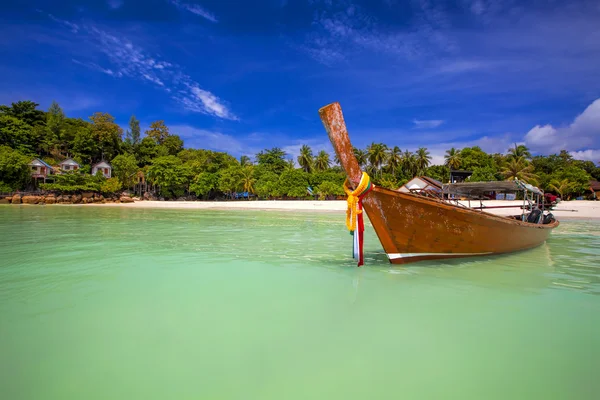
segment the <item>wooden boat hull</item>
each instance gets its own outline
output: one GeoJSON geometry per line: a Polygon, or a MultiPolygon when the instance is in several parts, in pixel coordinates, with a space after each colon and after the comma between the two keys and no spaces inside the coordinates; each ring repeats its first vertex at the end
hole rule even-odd
{"type": "Polygon", "coordinates": [[[366,213],[374,228],[391,263],[402,264],[416,261],[509,253],[535,247],[545,242],[553,228],[558,226],[558,222],[545,225],[527,223],[478,211],[461,208],[438,201],[410,194],[401,193],[377,187],[365,199],[363,203],[366,213]]]}
{"type": "MultiPolygon", "coordinates": [[[[556,221],[550,224],[533,224],[449,204],[436,199],[376,187],[363,200],[364,209],[391,263],[398,264],[427,260],[489,255],[513,252],[533,248],[545,242],[551,232],[560,223],[556,221]]],[[[346,173],[351,184],[356,187],[362,177],[362,172],[354,155],[339,103],[333,103],[318,111],[342,166],[346,173]]]]}

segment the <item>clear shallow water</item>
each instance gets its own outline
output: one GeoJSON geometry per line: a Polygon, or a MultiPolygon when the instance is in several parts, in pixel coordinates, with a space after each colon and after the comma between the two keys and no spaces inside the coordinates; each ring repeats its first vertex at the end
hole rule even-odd
{"type": "Polygon", "coordinates": [[[597,399],[600,395],[600,223],[587,221],[565,221],[546,244],[534,250],[506,256],[414,264],[408,267],[390,266],[372,230],[366,233],[366,266],[358,269],[351,259],[351,238],[345,230],[343,214],[323,214],[234,211],[162,210],[51,206],[0,206],[0,399],[388,399],[597,399]]]}

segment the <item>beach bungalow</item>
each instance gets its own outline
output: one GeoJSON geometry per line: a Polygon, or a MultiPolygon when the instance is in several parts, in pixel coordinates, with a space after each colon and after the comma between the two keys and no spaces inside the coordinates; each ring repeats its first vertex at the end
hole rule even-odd
{"type": "Polygon", "coordinates": [[[39,158],[34,158],[29,164],[31,177],[36,181],[39,179],[43,180],[45,183],[49,175],[53,174],[53,167],[48,164],[39,158]]]}
{"type": "Polygon", "coordinates": [[[415,192],[419,193],[420,192],[435,194],[440,194],[442,191],[442,183],[432,178],[424,176],[420,176],[412,179],[398,189],[397,191],[406,193],[415,192]]]}
{"type": "Polygon", "coordinates": [[[102,161],[92,166],[92,172],[91,170],[92,175],[96,175],[99,170],[105,178],[111,178],[112,172],[112,167],[106,161],[102,161]]]}
{"type": "Polygon", "coordinates": [[[60,170],[67,172],[79,170],[80,166],[77,162],[70,158],[67,159],[59,163],[59,166],[60,170]]]}

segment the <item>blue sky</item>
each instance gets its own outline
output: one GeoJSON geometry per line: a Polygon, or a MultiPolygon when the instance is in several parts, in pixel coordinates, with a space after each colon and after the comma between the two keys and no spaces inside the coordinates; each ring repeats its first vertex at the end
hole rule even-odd
{"type": "Polygon", "coordinates": [[[478,145],[488,152],[504,152],[513,142],[525,143],[538,154],[567,149],[579,158],[600,162],[600,5],[599,1],[421,0],[334,1],[330,0],[149,0],[35,1],[0,4],[0,104],[31,98],[45,108],[56,99],[70,116],[86,118],[96,111],[110,112],[124,128],[133,113],[146,125],[161,118],[191,146],[252,155],[262,148],[280,146],[293,156],[304,143],[317,150],[330,148],[317,111],[322,106],[334,101],[341,102],[353,143],[361,148],[374,140],[412,150],[420,146],[428,147],[439,163],[446,148],[478,145]]]}

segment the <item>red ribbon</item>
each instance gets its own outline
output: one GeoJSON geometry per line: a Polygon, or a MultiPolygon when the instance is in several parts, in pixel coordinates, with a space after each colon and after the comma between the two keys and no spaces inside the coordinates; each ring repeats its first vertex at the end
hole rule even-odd
{"type": "Polygon", "coordinates": [[[363,193],[359,196],[358,201],[358,208],[359,212],[357,216],[357,227],[356,227],[358,235],[359,253],[358,267],[364,265],[364,254],[363,250],[364,242],[364,212],[360,212],[363,210],[362,203],[362,199],[373,189],[373,185],[369,185],[371,186],[363,193]]]}

